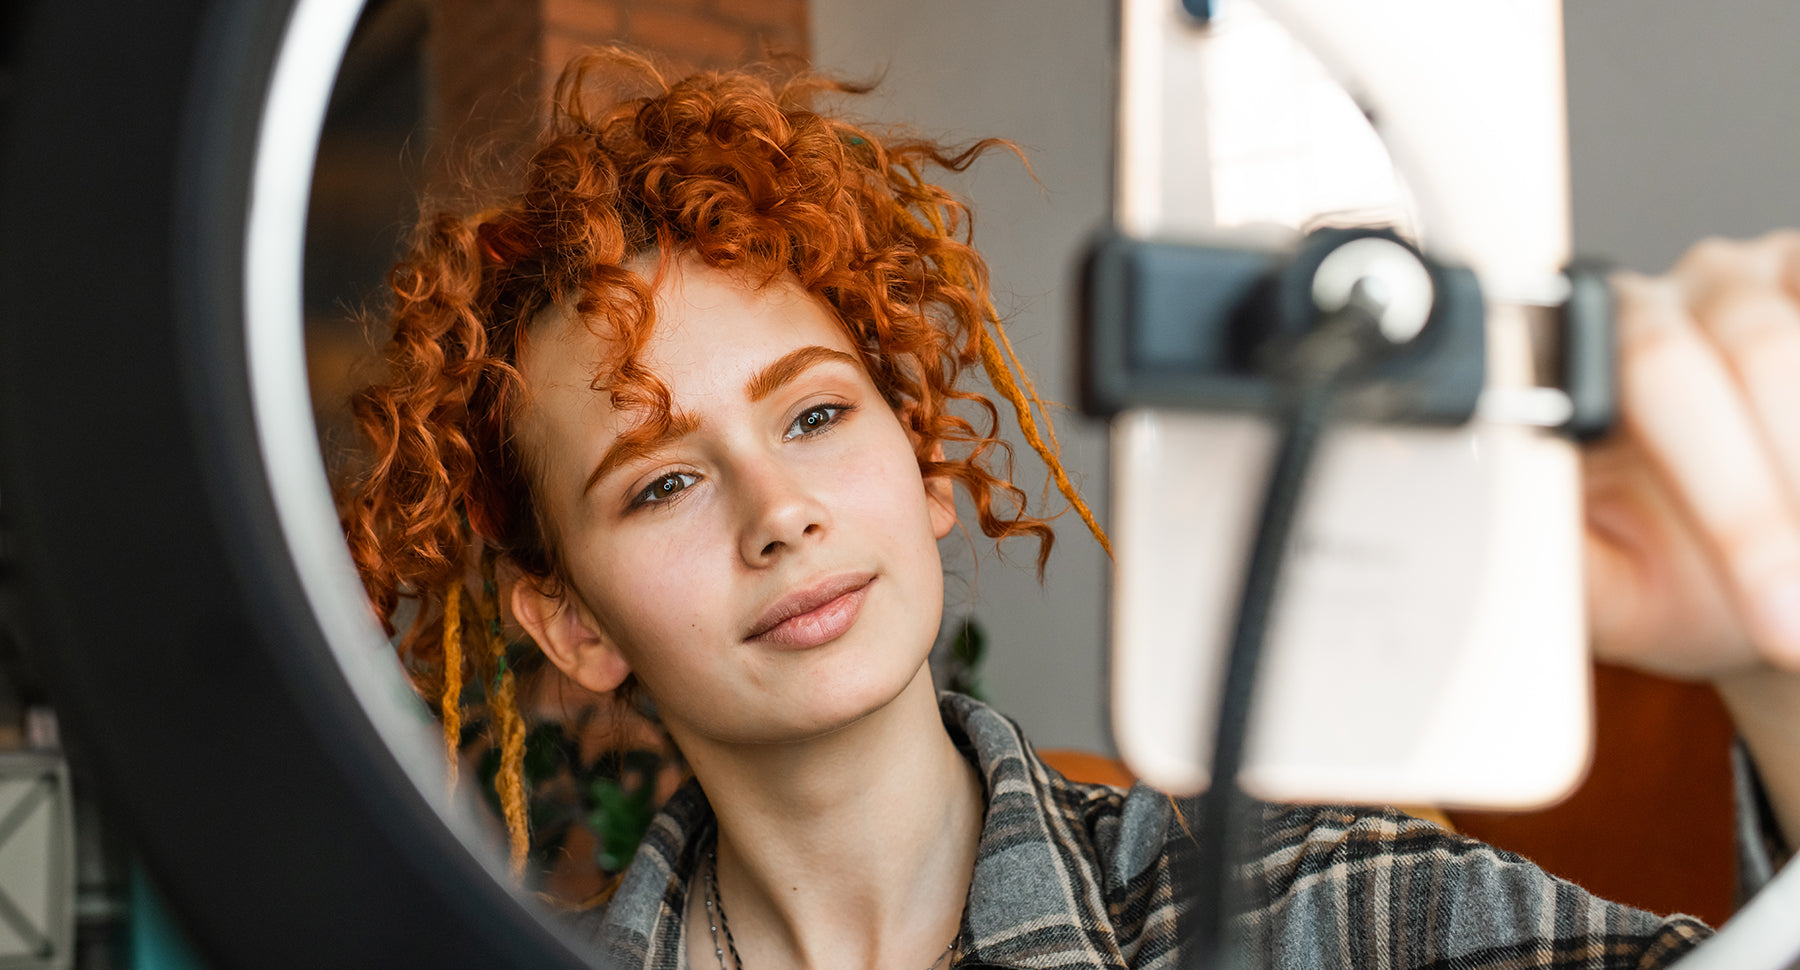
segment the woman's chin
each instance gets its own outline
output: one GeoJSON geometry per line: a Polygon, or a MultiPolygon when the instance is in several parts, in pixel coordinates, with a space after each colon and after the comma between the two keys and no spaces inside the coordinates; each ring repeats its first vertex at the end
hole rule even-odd
{"type": "Polygon", "coordinates": [[[914,671],[873,671],[866,668],[845,672],[843,676],[822,676],[811,679],[772,705],[759,725],[745,724],[741,739],[748,743],[801,743],[835,735],[894,708],[909,689],[931,691],[929,676],[922,664],[914,671]]]}

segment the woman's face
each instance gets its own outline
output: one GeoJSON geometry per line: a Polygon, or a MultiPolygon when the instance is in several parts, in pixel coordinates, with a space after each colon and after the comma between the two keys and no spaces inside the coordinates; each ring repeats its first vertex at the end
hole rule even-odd
{"type": "Polygon", "coordinates": [[[921,672],[941,619],[942,576],[936,543],[955,523],[948,481],[922,479],[910,437],[874,385],[833,313],[788,277],[758,289],[692,259],[681,259],[657,290],[657,326],[640,359],[667,386],[673,408],[670,435],[640,450],[620,442],[644,414],[613,409],[608,390],[591,386],[609,347],[571,314],[547,316],[535,326],[521,360],[528,395],[518,431],[539,475],[539,494],[570,582],[562,598],[547,598],[524,582],[514,596],[514,611],[558,666],[588,688],[604,692],[635,671],[677,740],[752,743],[803,740],[841,727],[887,704],[921,672]]]}

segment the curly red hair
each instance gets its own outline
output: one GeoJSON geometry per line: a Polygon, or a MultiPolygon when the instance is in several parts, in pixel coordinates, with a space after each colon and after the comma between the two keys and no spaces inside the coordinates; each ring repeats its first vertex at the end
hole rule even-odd
{"type": "Polygon", "coordinates": [[[980,361],[1014,405],[1023,427],[1090,526],[1093,522],[1035,428],[1027,397],[1012,380],[1016,362],[990,307],[986,265],[968,242],[969,209],[923,175],[929,167],[958,172],[1001,142],[989,139],[957,152],[918,138],[881,134],[812,109],[820,94],[857,93],[858,87],[804,73],[712,72],[669,83],[645,59],[610,50],[580,57],[561,75],[550,127],[526,166],[522,193],[474,216],[441,214],[423,220],[407,254],[391,274],[393,332],[386,381],[365,389],[352,404],[367,445],[366,465],[344,493],[344,524],[353,556],[380,617],[390,625],[403,596],[420,606],[401,645],[416,666],[442,668],[445,653],[436,646],[451,588],[461,590],[475,548],[504,559],[538,582],[561,580],[552,532],[533,497],[534,468],[512,431],[522,387],[518,354],[533,320],[548,306],[570,306],[611,344],[613,358],[596,380],[618,406],[642,413],[638,433],[653,435],[670,414],[668,391],[637,359],[653,330],[652,282],[631,267],[635,258],[683,253],[758,281],[789,274],[836,313],[878,388],[912,434],[921,474],[957,481],[970,495],[980,530],[990,538],[1035,537],[1040,576],[1055,537],[1048,521],[1028,513],[991,400],[957,385],[965,370],[980,361]],[[636,79],[649,93],[592,108],[588,92],[600,73],[636,79]],[[975,412],[979,426],[951,409],[975,412]]]}

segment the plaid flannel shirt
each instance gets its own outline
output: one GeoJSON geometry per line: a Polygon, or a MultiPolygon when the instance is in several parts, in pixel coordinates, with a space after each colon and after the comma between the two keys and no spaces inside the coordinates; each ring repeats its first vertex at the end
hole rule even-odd
{"type": "MultiPolygon", "coordinates": [[[[1646,968],[1667,965],[1710,933],[1688,917],[1663,918],[1598,899],[1517,857],[1395,811],[1320,807],[1266,806],[1259,854],[1241,872],[1254,898],[1236,925],[1255,964],[1275,968],[1440,968],[1444,970],[1509,970],[1521,968],[1646,968]]],[[[1041,761],[1012,720],[967,697],[945,693],[940,701],[946,725],[985,779],[988,808],[966,907],[958,968],[1171,968],[1179,965],[1177,913],[1186,902],[1174,885],[1190,842],[1168,798],[1143,785],[1127,790],[1068,781],[1041,761]]],[[[684,912],[690,875],[712,838],[713,818],[703,793],[690,780],[659,813],[606,912],[584,919],[594,940],[618,967],[687,970],[684,912]]]]}

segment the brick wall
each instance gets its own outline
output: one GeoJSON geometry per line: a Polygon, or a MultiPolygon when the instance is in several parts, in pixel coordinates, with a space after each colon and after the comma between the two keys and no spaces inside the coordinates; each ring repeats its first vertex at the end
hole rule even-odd
{"type": "Polygon", "coordinates": [[[774,54],[806,56],[809,52],[807,32],[807,0],[543,0],[544,56],[547,75],[551,79],[574,51],[597,44],[621,43],[661,57],[679,73],[730,66],[774,54]]]}
{"type": "Polygon", "coordinates": [[[435,93],[428,115],[433,127],[507,128],[522,123],[531,106],[542,104],[563,65],[579,50],[596,45],[623,44],[660,58],[675,73],[730,66],[774,55],[808,56],[807,0],[506,0],[431,0],[430,76],[435,93]]]}
{"type": "Polygon", "coordinates": [[[484,169],[505,169],[537,131],[546,92],[542,79],[544,21],[538,0],[423,0],[429,8],[429,28],[425,45],[427,82],[424,121],[432,163],[429,177],[432,184],[456,184],[479,179],[484,169]]]}
{"type": "Polygon", "coordinates": [[[544,105],[562,67],[582,48],[618,43],[654,56],[676,75],[739,64],[772,56],[809,56],[807,0],[425,0],[389,0],[398,3],[424,2],[429,8],[431,24],[427,50],[429,96],[426,117],[435,158],[433,182],[448,173],[452,184],[480,179],[483,168],[504,168],[536,131],[544,105]]]}

